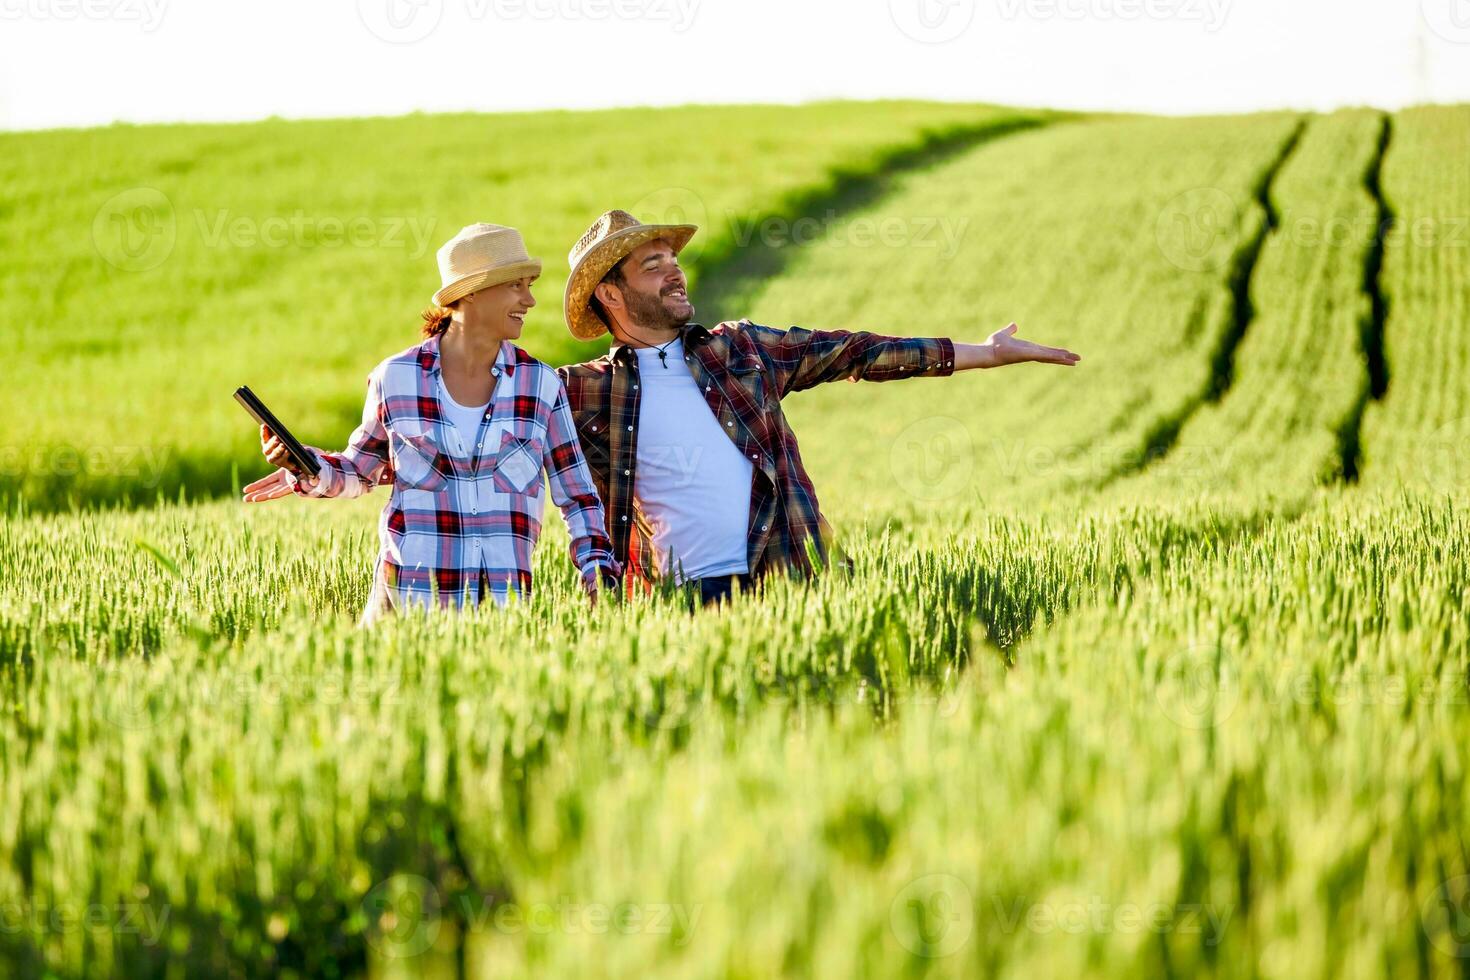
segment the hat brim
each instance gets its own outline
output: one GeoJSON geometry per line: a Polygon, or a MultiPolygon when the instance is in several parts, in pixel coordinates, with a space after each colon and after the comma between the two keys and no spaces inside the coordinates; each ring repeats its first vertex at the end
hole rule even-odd
{"type": "Polygon", "coordinates": [[[542,268],[540,260],[531,259],[527,261],[497,267],[468,275],[449,283],[433,294],[432,303],[437,306],[445,306],[476,291],[492,286],[526,277],[539,276],[542,268]]]}
{"type": "Polygon", "coordinates": [[[569,330],[576,339],[586,341],[595,339],[608,331],[608,326],[592,309],[589,301],[597,285],[611,268],[642,244],[659,239],[666,239],[677,256],[698,230],[696,225],[639,225],[624,229],[600,241],[579,260],[569,275],[564,297],[564,312],[569,330]]]}

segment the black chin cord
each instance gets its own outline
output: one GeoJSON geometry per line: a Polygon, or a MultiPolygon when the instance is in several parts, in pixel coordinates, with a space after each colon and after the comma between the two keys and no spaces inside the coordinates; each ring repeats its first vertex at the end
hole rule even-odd
{"type": "MultiPolygon", "coordinates": [[[[667,348],[680,339],[682,335],[682,331],[665,344],[661,346],[643,341],[646,345],[653,348],[656,352],[662,367],[666,370],[668,369],[667,358],[667,348]]],[[[633,336],[630,330],[628,335],[633,336]]]]}

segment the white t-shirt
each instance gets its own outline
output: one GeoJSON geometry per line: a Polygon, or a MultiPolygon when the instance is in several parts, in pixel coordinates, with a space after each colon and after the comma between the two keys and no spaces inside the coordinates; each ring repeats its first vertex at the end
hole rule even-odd
{"type": "Polygon", "coordinates": [[[641,391],[634,495],[652,528],[656,567],[660,574],[674,574],[678,580],[748,572],[747,545],[753,465],[726,435],[691,374],[679,339],[665,349],[667,368],[661,363],[656,348],[637,349],[641,391]],[[675,564],[668,562],[671,550],[675,564]]]}
{"type": "Polygon", "coordinates": [[[444,382],[442,372],[439,377],[439,398],[443,414],[458,436],[459,445],[451,448],[457,455],[471,455],[471,447],[475,446],[481,422],[489,409],[489,401],[479,406],[464,406],[455,401],[444,382]]]}

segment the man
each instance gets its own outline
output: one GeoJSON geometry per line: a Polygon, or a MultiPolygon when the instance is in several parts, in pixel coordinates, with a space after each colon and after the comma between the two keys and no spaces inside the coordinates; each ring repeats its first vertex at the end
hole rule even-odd
{"type": "Polygon", "coordinates": [[[828,560],[830,532],[779,404],[787,394],[837,379],[883,381],[1028,362],[1074,365],[1077,354],[1018,340],[1012,323],[981,344],[957,344],[948,339],[898,338],[843,331],[778,330],[742,320],[706,328],[696,323],[677,256],[698,229],[691,225],[645,225],[623,210],[602,215],[568,254],[572,269],[564,299],[567,324],[576,338],[591,341],[609,330],[615,342],[607,356],[560,369],[583,447],[604,504],[615,556],[628,574],[628,587],[667,578],[686,584],[706,603],[718,601],[752,579],[779,569],[806,575],[828,560]]]}

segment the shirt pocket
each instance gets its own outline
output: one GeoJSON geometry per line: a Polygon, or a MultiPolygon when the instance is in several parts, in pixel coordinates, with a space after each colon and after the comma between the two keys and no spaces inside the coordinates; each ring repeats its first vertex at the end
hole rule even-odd
{"type": "Polygon", "coordinates": [[[729,365],[729,375],[736,388],[748,398],[757,411],[763,411],[766,407],[766,382],[765,363],[756,355],[742,354],[734,357],[729,365]]]}
{"type": "Polygon", "coordinates": [[[544,443],[540,438],[519,438],[512,432],[503,432],[500,446],[495,457],[492,478],[495,489],[500,492],[518,494],[534,497],[541,493],[544,443]]]}
{"type": "Polygon", "coordinates": [[[388,427],[390,459],[395,473],[395,481],[401,488],[434,492],[443,489],[448,483],[448,462],[435,439],[431,428],[427,423],[390,423],[388,427]]]}
{"type": "Polygon", "coordinates": [[[579,442],[585,459],[595,471],[605,469],[609,454],[608,416],[608,412],[597,409],[585,409],[574,413],[573,420],[579,442]]]}

